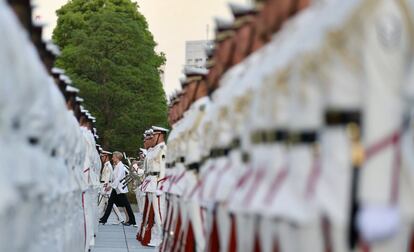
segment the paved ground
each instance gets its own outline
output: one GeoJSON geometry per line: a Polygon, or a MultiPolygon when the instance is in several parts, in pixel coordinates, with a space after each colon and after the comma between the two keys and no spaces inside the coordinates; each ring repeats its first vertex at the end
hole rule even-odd
{"type": "MultiPolygon", "coordinates": [[[[158,251],[154,248],[148,247],[144,247],[135,239],[137,232],[138,228],[131,226],[123,226],[122,224],[116,225],[110,225],[110,223],[115,223],[114,214],[112,214],[108,220],[108,224],[104,225],[99,225],[99,228],[94,248],[92,248],[92,252],[153,252],[158,251]]],[[[136,219],[137,223],[141,223],[141,217],[136,215],[136,219]]]]}

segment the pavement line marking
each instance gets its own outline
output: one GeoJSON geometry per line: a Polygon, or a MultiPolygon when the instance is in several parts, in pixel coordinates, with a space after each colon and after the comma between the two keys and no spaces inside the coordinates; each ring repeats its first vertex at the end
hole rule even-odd
{"type": "Polygon", "coordinates": [[[128,244],[125,230],[125,226],[123,224],[122,226],[124,234],[125,241],[127,250],[129,252],[129,248],[128,244]]]}

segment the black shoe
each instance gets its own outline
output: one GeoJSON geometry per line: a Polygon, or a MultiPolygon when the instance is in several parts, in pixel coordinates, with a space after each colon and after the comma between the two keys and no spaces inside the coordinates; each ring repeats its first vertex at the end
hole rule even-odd
{"type": "Polygon", "coordinates": [[[128,226],[135,225],[135,224],[128,222],[123,223],[124,226],[128,226]]]}
{"type": "Polygon", "coordinates": [[[103,225],[104,225],[106,224],[107,223],[102,220],[99,220],[99,223],[103,225]]]}

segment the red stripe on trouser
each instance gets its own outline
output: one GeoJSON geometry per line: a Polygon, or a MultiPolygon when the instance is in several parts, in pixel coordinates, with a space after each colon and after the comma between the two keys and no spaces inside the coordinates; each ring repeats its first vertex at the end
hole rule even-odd
{"type": "MultiPolygon", "coordinates": [[[[396,131],[393,133],[367,148],[365,152],[365,161],[370,159],[374,156],[377,155],[387,147],[391,145],[396,147],[394,155],[394,161],[393,163],[394,167],[392,175],[392,182],[390,196],[390,202],[395,204],[398,200],[399,175],[401,167],[401,152],[399,144],[401,135],[401,131],[396,131]]],[[[369,252],[370,250],[369,244],[361,241],[360,244],[361,250],[364,252],[369,252]]]]}
{"type": "Polygon", "coordinates": [[[189,195],[189,198],[193,198],[194,195],[197,191],[202,185],[202,181],[200,179],[191,191],[189,195]]]}
{"type": "Polygon", "coordinates": [[[278,193],[279,190],[283,182],[287,177],[288,173],[288,169],[286,167],[282,167],[279,172],[273,181],[268,192],[265,197],[264,200],[266,204],[273,203],[273,201],[278,193]]]}
{"type": "Polygon", "coordinates": [[[255,236],[254,247],[253,251],[256,252],[261,252],[261,248],[259,236],[256,232],[255,236]]]}
{"type": "Polygon", "coordinates": [[[279,252],[281,251],[280,248],[279,241],[279,237],[278,237],[274,240],[273,245],[273,250],[271,251],[275,252],[279,252]]]}
{"type": "MultiPolygon", "coordinates": [[[[172,202],[170,202],[171,206],[170,213],[168,219],[168,223],[166,231],[166,237],[164,239],[165,245],[163,245],[163,248],[165,252],[166,247],[169,246],[170,242],[169,235],[170,235],[170,231],[172,227],[172,223],[174,214],[174,209],[172,203],[172,202]]],[[[171,199],[169,200],[171,201],[171,199]]]]}
{"type": "Polygon", "coordinates": [[[147,224],[145,230],[144,236],[141,242],[142,245],[146,246],[150,243],[151,239],[152,231],[151,233],[154,223],[154,208],[151,202],[148,206],[149,208],[149,214],[147,224]]]}
{"type": "Polygon", "coordinates": [[[172,249],[169,251],[175,251],[175,249],[178,244],[179,236],[181,228],[181,218],[180,211],[178,211],[177,223],[174,231],[174,237],[172,249]]]}
{"type": "Polygon", "coordinates": [[[144,191],[145,191],[148,186],[150,181],[144,181],[141,186],[141,190],[144,191]]]}
{"type": "Polygon", "coordinates": [[[393,133],[374,144],[370,146],[370,147],[366,149],[365,154],[366,159],[369,159],[376,155],[390,145],[394,145],[398,143],[400,138],[400,133],[401,132],[397,131],[393,133]]]}
{"type": "Polygon", "coordinates": [[[409,252],[414,252],[414,229],[412,232],[410,246],[409,248],[409,252]]]}
{"type": "Polygon", "coordinates": [[[187,252],[192,252],[196,251],[195,244],[195,239],[192,225],[190,220],[184,246],[184,251],[187,252]]]}
{"type": "Polygon", "coordinates": [[[360,246],[361,252],[370,252],[370,248],[368,244],[364,242],[360,242],[360,246]]]}
{"type": "Polygon", "coordinates": [[[178,177],[173,178],[173,179],[170,184],[168,190],[168,192],[172,192],[171,191],[172,186],[178,183],[184,176],[186,172],[187,171],[183,171],[178,177]]]}
{"type": "Polygon", "coordinates": [[[216,215],[217,214],[213,213],[213,223],[211,232],[208,243],[207,251],[210,252],[219,252],[220,250],[220,245],[218,232],[218,228],[216,219],[216,215]]]}
{"type": "Polygon", "coordinates": [[[324,252],[333,252],[332,246],[331,233],[331,228],[329,220],[326,218],[324,217],[321,219],[321,223],[324,240],[324,244],[325,248],[324,252]]]}
{"type": "Polygon", "coordinates": [[[236,189],[239,188],[245,184],[251,177],[252,176],[250,176],[253,172],[252,168],[248,167],[245,172],[239,179],[237,182],[236,187],[236,189]]]}
{"type": "Polygon", "coordinates": [[[136,238],[137,238],[138,241],[142,241],[144,227],[146,223],[146,218],[148,209],[149,199],[148,201],[148,197],[146,194],[145,199],[144,208],[142,221],[141,222],[141,226],[136,238]]]}
{"type": "Polygon", "coordinates": [[[84,246],[86,249],[87,235],[87,227],[86,220],[85,203],[85,192],[83,192],[82,195],[82,206],[83,210],[84,224],[84,246]]]}
{"type": "Polygon", "coordinates": [[[392,177],[392,185],[390,197],[391,202],[394,203],[398,200],[398,189],[399,175],[401,163],[401,159],[400,146],[397,144],[400,142],[401,134],[400,130],[395,132],[384,138],[366,149],[365,154],[366,160],[370,160],[373,156],[377,155],[387,147],[390,145],[396,146],[394,157],[394,167],[392,177]]]}
{"type": "MultiPolygon", "coordinates": [[[[210,177],[215,168],[215,165],[210,165],[208,169],[209,171],[210,169],[210,172],[206,174],[203,180],[207,182],[209,175],[210,177]]],[[[199,198],[203,198],[204,194],[204,192],[206,185],[205,183],[201,183],[201,187],[199,191],[199,198]]]]}
{"type": "Polygon", "coordinates": [[[216,175],[215,183],[214,184],[211,192],[210,193],[210,198],[215,198],[215,197],[217,194],[218,189],[221,181],[224,176],[225,173],[231,169],[228,168],[231,168],[230,162],[227,162],[226,166],[224,168],[221,172],[219,171],[216,175]]]}
{"type": "Polygon", "coordinates": [[[166,240],[169,234],[169,225],[171,217],[170,218],[171,214],[170,211],[172,210],[170,209],[171,205],[170,201],[171,201],[170,196],[167,196],[166,201],[167,208],[166,209],[166,221],[164,222],[163,229],[163,240],[160,246],[160,252],[166,251],[165,250],[166,240]]]}
{"type": "Polygon", "coordinates": [[[160,200],[160,196],[157,196],[158,202],[158,210],[160,218],[161,223],[162,223],[162,219],[161,208],[160,200]]]}
{"type": "Polygon", "coordinates": [[[401,147],[398,143],[395,148],[394,159],[394,167],[392,177],[392,187],[391,192],[390,199],[392,203],[396,203],[398,200],[399,196],[399,192],[398,188],[399,184],[399,177],[401,166],[401,147]]]}
{"type": "Polygon", "coordinates": [[[261,181],[265,175],[265,171],[263,169],[259,169],[254,177],[254,180],[243,201],[243,202],[245,205],[249,205],[250,204],[252,199],[256,192],[256,190],[261,181]]]}
{"type": "Polygon", "coordinates": [[[181,230],[179,232],[178,241],[177,245],[173,251],[174,252],[182,252],[183,250],[183,245],[185,241],[185,232],[184,227],[185,229],[185,224],[183,221],[183,225],[180,226],[182,227],[181,230]]]}
{"type": "Polygon", "coordinates": [[[202,208],[204,207],[200,207],[200,215],[202,227],[203,236],[206,237],[207,233],[205,226],[206,222],[205,224],[205,217],[204,215],[205,209],[202,208]]]}
{"type": "Polygon", "coordinates": [[[320,163],[318,158],[315,158],[314,161],[311,172],[310,173],[308,181],[306,188],[305,194],[305,198],[308,199],[312,198],[314,196],[317,182],[320,176],[321,170],[321,168],[320,163]]]}
{"type": "Polygon", "coordinates": [[[230,236],[229,247],[228,252],[236,252],[237,250],[237,229],[235,215],[233,214],[231,214],[231,229],[230,236]]]}

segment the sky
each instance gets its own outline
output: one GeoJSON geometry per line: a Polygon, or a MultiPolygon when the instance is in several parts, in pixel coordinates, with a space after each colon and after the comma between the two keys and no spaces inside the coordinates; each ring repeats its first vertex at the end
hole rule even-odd
{"type": "MultiPolygon", "coordinates": [[[[218,16],[230,18],[230,13],[228,7],[228,0],[136,0],[140,6],[139,11],[146,17],[150,30],[153,34],[154,38],[158,45],[156,49],[159,52],[165,52],[167,61],[165,68],[165,80],[164,89],[167,95],[171,94],[175,89],[179,89],[180,85],[179,79],[182,75],[182,70],[185,60],[185,41],[194,40],[212,39],[214,32],[214,17],[218,16]]],[[[45,29],[44,38],[49,39],[56,24],[57,19],[55,12],[58,8],[67,2],[67,0],[33,0],[36,6],[33,14],[48,25],[45,29]]],[[[232,0],[231,2],[247,3],[250,0],[232,0]]]]}

